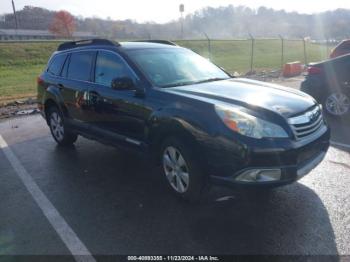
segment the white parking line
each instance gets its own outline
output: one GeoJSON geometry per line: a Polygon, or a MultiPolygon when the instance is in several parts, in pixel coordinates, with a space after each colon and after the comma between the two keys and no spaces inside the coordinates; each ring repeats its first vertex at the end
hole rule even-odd
{"type": "Polygon", "coordinates": [[[2,149],[6,157],[27,189],[42,211],[43,213],[62,240],[74,257],[76,261],[86,261],[97,262],[86,247],[71,228],[53,205],[41,190],[34,180],[30,175],[25,169],[8,145],[0,134],[0,149],[2,149]]]}
{"type": "Polygon", "coordinates": [[[345,148],[349,148],[350,150],[350,145],[348,144],[341,143],[333,141],[330,141],[331,145],[340,146],[345,148]]]}

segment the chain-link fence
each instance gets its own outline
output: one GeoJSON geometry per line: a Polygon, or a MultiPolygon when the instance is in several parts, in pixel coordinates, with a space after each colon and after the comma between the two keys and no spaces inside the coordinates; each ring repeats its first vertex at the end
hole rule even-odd
{"type": "Polygon", "coordinates": [[[319,42],[302,39],[285,39],[281,37],[274,39],[261,39],[252,37],[251,39],[231,40],[204,39],[202,40],[174,40],[178,45],[189,48],[201,55],[208,58],[218,65],[230,72],[237,72],[244,73],[258,71],[276,71],[282,68],[285,63],[290,62],[299,61],[305,64],[323,60],[328,58],[330,51],[334,44],[327,41],[319,42]]]}
{"type": "MultiPolygon", "coordinates": [[[[248,73],[246,72],[275,71],[281,69],[285,63],[297,61],[306,64],[323,60],[329,58],[329,53],[336,43],[325,40],[323,41],[313,41],[302,39],[286,39],[282,37],[271,39],[254,38],[246,39],[234,39],[230,40],[224,39],[211,39],[206,35],[206,39],[184,40],[172,40],[179,45],[188,48],[209,59],[213,62],[231,72],[248,73]]],[[[42,43],[57,42],[57,40],[53,41],[39,40],[41,41],[0,41],[3,43],[36,43],[39,45],[42,43]]]]}
{"type": "MultiPolygon", "coordinates": [[[[280,38],[272,39],[260,39],[222,40],[206,38],[201,40],[175,40],[178,45],[189,48],[212,61],[219,66],[223,67],[227,71],[231,73],[237,72],[242,75],[248,72],[256,72],[258,76],[276,77],[280,75],[280,70],[284,63],[296,61],[307,63],[319,61],[327,58],[335,43],[331,43],[327,44],[327,41],[316,42],[306,41],[302,39],[294,40],[280,38]]],[[[35,96],[36,89],[35,78],[40,74],[52,52],[56,50],[59,43],[66,40],[56,41],[44,41],[0,41],[0,104],[21,98],[35,96]]]]}

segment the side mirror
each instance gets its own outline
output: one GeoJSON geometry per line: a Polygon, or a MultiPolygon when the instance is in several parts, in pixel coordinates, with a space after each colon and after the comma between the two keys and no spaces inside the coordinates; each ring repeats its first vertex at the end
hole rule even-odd
{"type": "Polygon", "coordinates": [[[112,89],[117,90],[131,90],[135,89],[135,85],[132,79],[128,77],[121,77],[119,78],[114,78],[112,81],[111,85],[112,89]]]}

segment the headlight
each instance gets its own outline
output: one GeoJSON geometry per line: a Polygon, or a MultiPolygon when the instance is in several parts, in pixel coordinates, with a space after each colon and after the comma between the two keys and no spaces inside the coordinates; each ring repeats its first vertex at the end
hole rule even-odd
{"type": "Polygon", "coordinates": [[[254,138],[260,139],[265,137],[282,138],[288,137],[288,135],[283,128],[278,125],[272,123],[258,118],[241,111],[239,107],[229,106],[215,106],[216,112],[228,128],[243,135],[254,138]]]}

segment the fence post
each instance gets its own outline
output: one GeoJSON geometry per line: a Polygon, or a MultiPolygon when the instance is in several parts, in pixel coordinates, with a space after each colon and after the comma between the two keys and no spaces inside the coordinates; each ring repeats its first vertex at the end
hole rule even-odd
{"type": "Polygon", "coordinates": [[[284,62],[284,39],[282,35],[279,35],[279,37],[281,40],[281,70],[283,70],[284,62]]]}
{"type": "Polygon", "coordinates": [[[305,37],[301,40],[303,40],[303,44],[304,56],[304,61],[305,67],[308,63],[307,58],[306,46],[306,42],[305,37]]]}
{"type": "Polygon", "coordinates": [[[250,71],[252,74],[253,70],[254,56],[254,52],[255,40],[252,34],[249,33],[249,34],[251,41],[251,52],[250,67],[250,71]]]}
{"type": "Polygon", "coordinates": [[[208,48],[209,58],[210,62],[212,60],[211,49],[211,43],[210,39],[206,33],[204,31],[204,34],[206,38],[208,43],[208,48]]]}
{"type": "Polygon", "coordinates": [[[326,43],[326,49],[327,55],[326,53],[326,58],[328,58],[330,54],[329,45],[329,39],[327,36],[326,43]]]}

